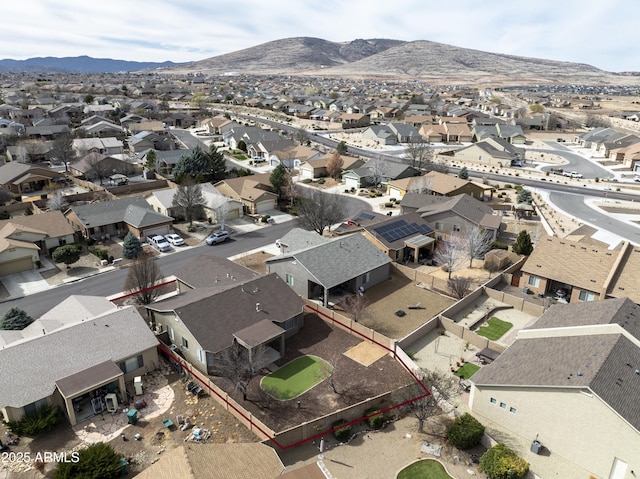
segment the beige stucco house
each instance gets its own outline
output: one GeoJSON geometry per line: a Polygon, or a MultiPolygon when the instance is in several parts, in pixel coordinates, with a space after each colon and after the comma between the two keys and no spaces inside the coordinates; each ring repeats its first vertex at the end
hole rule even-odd
{"type": "Polygon", "coordinates": [[[473,385],[468,403],[475,417],[489,427],[489,432],[513,449],[531,464],[531,470],[538,477],[588,478],[592,477],[616,479],[634,478],[640,468],[640,411],[637,407],[640,387],[640,308],[629,299],[622,298],[581,304],[559,304],[551,307],[531,327],[519,331],[517,340],[492,363],[482,368],[471,379],[473,385]]]}

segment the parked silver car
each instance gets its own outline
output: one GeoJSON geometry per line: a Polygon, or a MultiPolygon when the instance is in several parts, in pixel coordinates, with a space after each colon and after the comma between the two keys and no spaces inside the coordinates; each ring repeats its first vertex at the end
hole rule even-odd
{"type": "Polygon", "coordinates": [[[206,244],[212,245],[228,241],[230,240],[230,234],[227,230],[222,230],[212,234],[205,239],[206,244]]]}

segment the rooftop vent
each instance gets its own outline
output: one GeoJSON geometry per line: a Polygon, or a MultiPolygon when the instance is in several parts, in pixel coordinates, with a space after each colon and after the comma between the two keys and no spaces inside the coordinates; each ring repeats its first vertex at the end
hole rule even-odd
{"type": "Polygon", "coordinates": [[[261,307],[259,302],[257,302],[255,308],[256,312],[260,312],[261,311],[261,307]]]}

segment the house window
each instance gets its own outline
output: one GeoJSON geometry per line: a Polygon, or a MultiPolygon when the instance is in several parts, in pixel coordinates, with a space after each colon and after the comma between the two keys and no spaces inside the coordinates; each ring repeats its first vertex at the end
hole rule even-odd
{"type": "Polygon", "coordinates": [[[186,349],[188,349],[189,345],[188,347],[188,340],[185,338],[183,337],[181,338],[182,342],[182,347],[186,349]]]}
{"type": "Polygon", "coordinates": [[[435,225],[435,229],[438,230],[443,230],[444,228],[444,224],[441,222],[436,222],[435,225]]]}
{"type": "Polygon", "coordinates": [[[167,330],[169,337],[172,341],[175,339],[174,336],[174,330],[169,326],[167,326],[167,330]]]}
{"type": "Polygon", "coordinates": [[[510,407],[509,410],[510,413],[515,414],[516,414],[517,411],[516,408],[512,407],[510,407]]]}
{"type": "Polygon", "coordinates": [[[200,349],[198,349],[197,352],[197,357],[200,362],[205,363],[206,363],[206,356],[204,350],[200,349]]]}
{"type": "Polygon", "coordinates": [[[68,244],[67,243],[67,242],[65,238],[60,238],[59,237],[58,242],[60,246],[68,244]]]}
{"type": "Polygon", "coordinates": [[[142,355],[138,355],[127,359],[123,361],[118,364],[123,373],[127,374],[136,370],[144,366],[143,357],[142,355]]]}
{"type": "Polygon", "coordinates": [[[582,301],[594,301],[595,297],[595,294],[590,292],[584,291],[580,291],[579,296],[579,300],[582,301]]]}
{"type": "Polygon", "coordinates": [[[286,274],[286,283],[291,286],[294,286],[294,277],[292,275],[288,274],[286,274]]]}
{"type": "Polygon", "coordinates": [[[293,329],[298,326],[299,322],[298,321],[298,316],[297,316],[288,320],[281,324],[281,327],[286,331],[293,329]]]}
{"type": "Polygon", "coordinates": [[[506,403],[502,402],[500,402],[500,407],[504,409],[506,409],[506,403]]]}
{"type": "Polygon", "coordinates": [[[366,272],[364,276],[364,284],[368,284],[366,283],[370,282],[371,277],[371,273],[370,272],[366,272]]]}
{"type": "Polygon", "coordinates": [[[490,403],[492,404],[496,404],[497,402],[496,398],[491,397],[490,399],[490,403]]]}
{"type": "Polygon", "coordinates": [[[539,287],[540,283],[540,278],[535,276],[529,276],[528,283],[528,285],[535,287],[539,287]]]}
{"type": "Polygon", "coordinates": [[[453,227],[453,231],[456,232],[460,232],[460,226],[454,224],[453,227]]]}

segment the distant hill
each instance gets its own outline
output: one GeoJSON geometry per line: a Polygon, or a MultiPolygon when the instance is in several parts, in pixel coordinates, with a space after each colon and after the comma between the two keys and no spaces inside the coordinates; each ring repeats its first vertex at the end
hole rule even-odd
{"type": "Polygon", "coordinates": [[[161,63],[151,62],[141,62],[107,59],[100,59],[87,56],[80,56],[76,57],[66,57],[62,58],[54,57],[44,57],[30,58],[26,60],[18,60],[6,59],[0,60],[0,71],[5,72],[62,73],[60,72],[77,73],[113,73],[125,71],[137,71],[151,69],[163,68],[180,65],[180,64],[172,62],[165,62],[161,63]]]}
{"type": "Polygon", "coordinates": [[[232,72],[266,74],[282,74],[347,77],[412,78],[438,82],[475,83],[492,82],[504,83],[523,82],[548,83],[618,83],[631,75],[617,75],[586,64],[548,60],[485,52],[423,40],[408,42],[385,39],[372,39],[338,43],[316,38],[298,37],[278,40],[230,53],[169,68],[168,72],[219,74],[232,72]]]}

